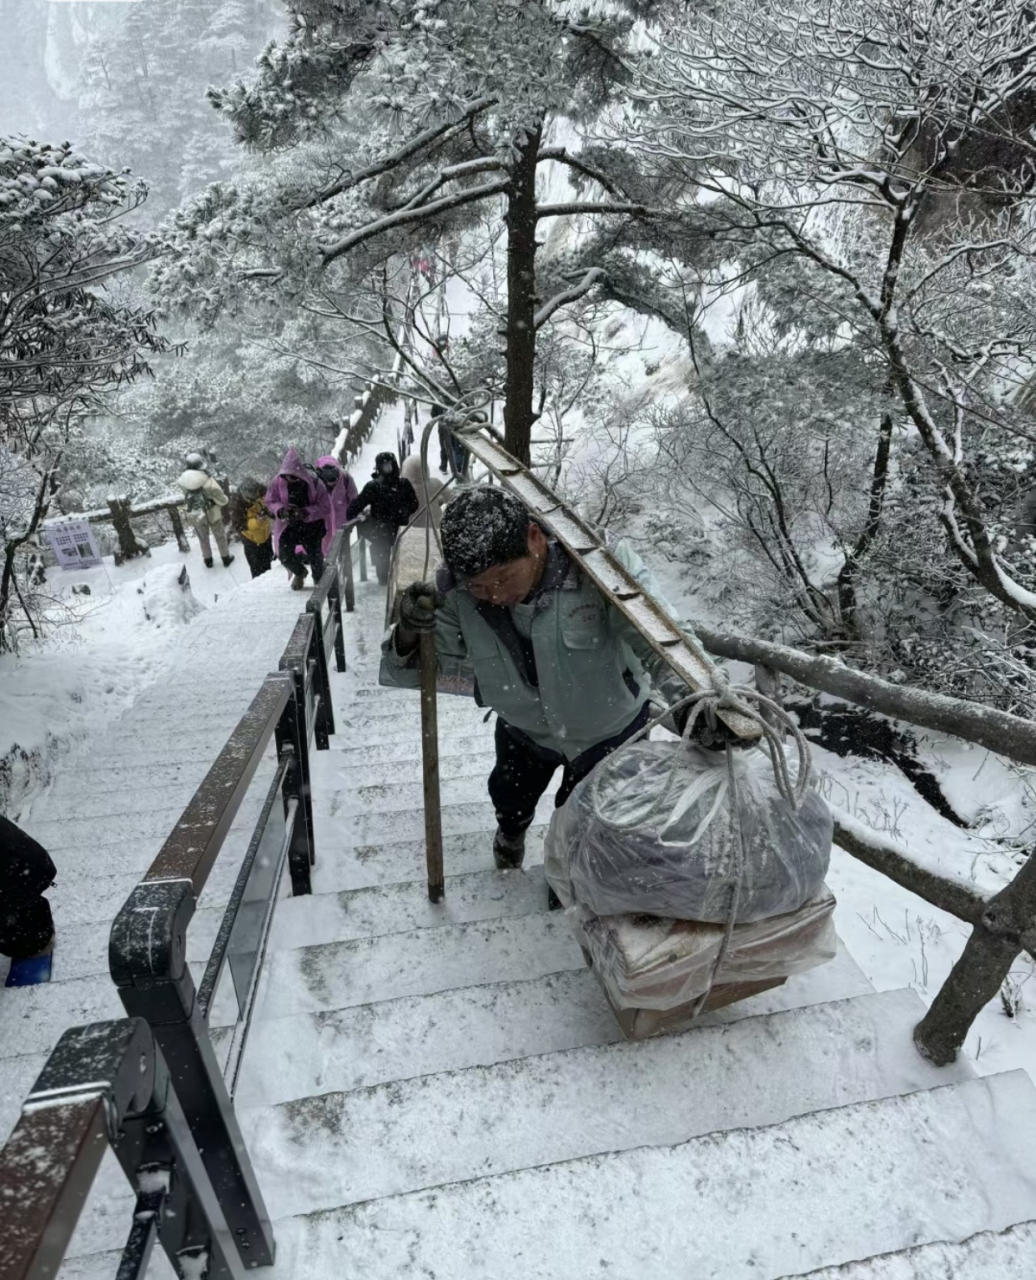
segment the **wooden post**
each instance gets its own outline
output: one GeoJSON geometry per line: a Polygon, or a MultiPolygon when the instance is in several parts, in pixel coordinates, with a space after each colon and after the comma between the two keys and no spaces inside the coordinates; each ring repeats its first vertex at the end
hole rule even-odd
{"type": "Polygon", "coordinates": [[[420,683],[425,829],[429,901],[436,903],[444,899],[444,877],[442,841],[436,694],[437,666],[434,633],[422,633],[420,637],[420,683]]]}
{"type": "Polygon", "coordinates": [[[167,509],[169,514],[173,531],[179,551],[185,554],[189,552],[190,548],[180,514],[178,506],[171,504],[167,509]]]}
{"type": "Polygon", "coordinates": [[[131,525],[130,518],[131,505],[128,499],[111,497],[106,500],[111,513],[113,526],[119,541],[119,552],[115,563],[120,564],[140,553],[140,547],[131,525]]]}
{"type": "Polygon", "coordinates": [[[914,1030],[914,1042],[921,1055],[939,1067],[954,1061],[978,1013],[997,996],[1013,964],[1022,950],[1036,951],[1036,851],[1030,850],[1025,864],[1014,879],[991,899],[974,927],[964,950],[925,1016],[914,1030]]]}
{"type": "MultiPolygon", "coordinates": [[[[779,706],[783,705],[782,701],[780,673],[762,663],[756,663],[754,669],[755,687],[759,693],[766,697],[779,706]]],[[[760,708],[760,713],[767,722],[777,731],[782,742],[786,733],[784,724],[764,708],[760,708]]]]}

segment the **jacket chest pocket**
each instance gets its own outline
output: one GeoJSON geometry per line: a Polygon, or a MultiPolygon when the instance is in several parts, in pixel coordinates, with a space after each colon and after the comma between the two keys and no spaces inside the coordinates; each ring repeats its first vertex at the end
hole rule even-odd
{"type": "Polygon", "coordinates": [[[560,633],[562,642],[565,648],[587,656],[594,651],[600,652],[608,648],[610,638],[603,615],[597,613],[588,615],[577,610],[573,615],[560,621],[560,633]]]}

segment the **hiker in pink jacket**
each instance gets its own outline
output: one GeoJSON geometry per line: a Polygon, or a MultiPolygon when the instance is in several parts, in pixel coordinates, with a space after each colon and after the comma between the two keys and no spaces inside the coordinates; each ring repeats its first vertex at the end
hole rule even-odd
{"type": "Polygon", "coordinates": [[[265,502],[274,519],[273,540],[275,553],[293,576],[292,589],[303,590],[307,563],[315,586],[324,569],[323,541],[333,521],[330,497],[325,486],[313,469],[306,465],[295,447],[289,447],[278,472],[267,492],[265,502]]]}
{"type": "Polygon", "coordinates": [[[323,540],[322,549],[324,556],[328,554],[334,534],[346,523],[348,505],[358,497],[357,487],[350,474],[332,456],[324,456],[317,460],[316,471],[329,493],[332,512],[332,520],[323,540]]]}

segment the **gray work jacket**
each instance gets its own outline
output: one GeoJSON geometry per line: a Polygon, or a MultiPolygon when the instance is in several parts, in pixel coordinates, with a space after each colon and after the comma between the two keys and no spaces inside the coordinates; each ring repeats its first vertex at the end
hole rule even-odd
{"type": "MultiPolygon", "coordinates": [[[[481,702],[537,743],[573,760],[591,747],[625,729],[648,699],[647,674],[667,705],[687,694],[686,686],[636,630],[556,544],[551,543],[555,586],[539,593],[530,629],[534,675],[523,660],[523,646],[488,620],[480,602],[459,586],[447,591],[437,614],[435,639],[440,679],[459,686],[474,673],[481,702]]],[[[392,628],[383,641],[380,684],[416,688],[420,684],[416,652],[401,658],[394,649],[392,628]]],[[[627,542],[620,541],[611,551],[661,605],[672,613],[640,558],[627,542]]]]}

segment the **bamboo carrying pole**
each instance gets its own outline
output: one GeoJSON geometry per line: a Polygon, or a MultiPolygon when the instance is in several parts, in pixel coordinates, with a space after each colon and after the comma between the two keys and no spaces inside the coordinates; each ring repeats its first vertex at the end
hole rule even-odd
{"type": "Polygon", "coordinates": [[[425,828],[429,900],[434,904],[444,900],[444,877],[441,821],[436,687],[437,675],[437,663],[434,632],[423,632],[420,637],[420,684],[425,828]]]}

